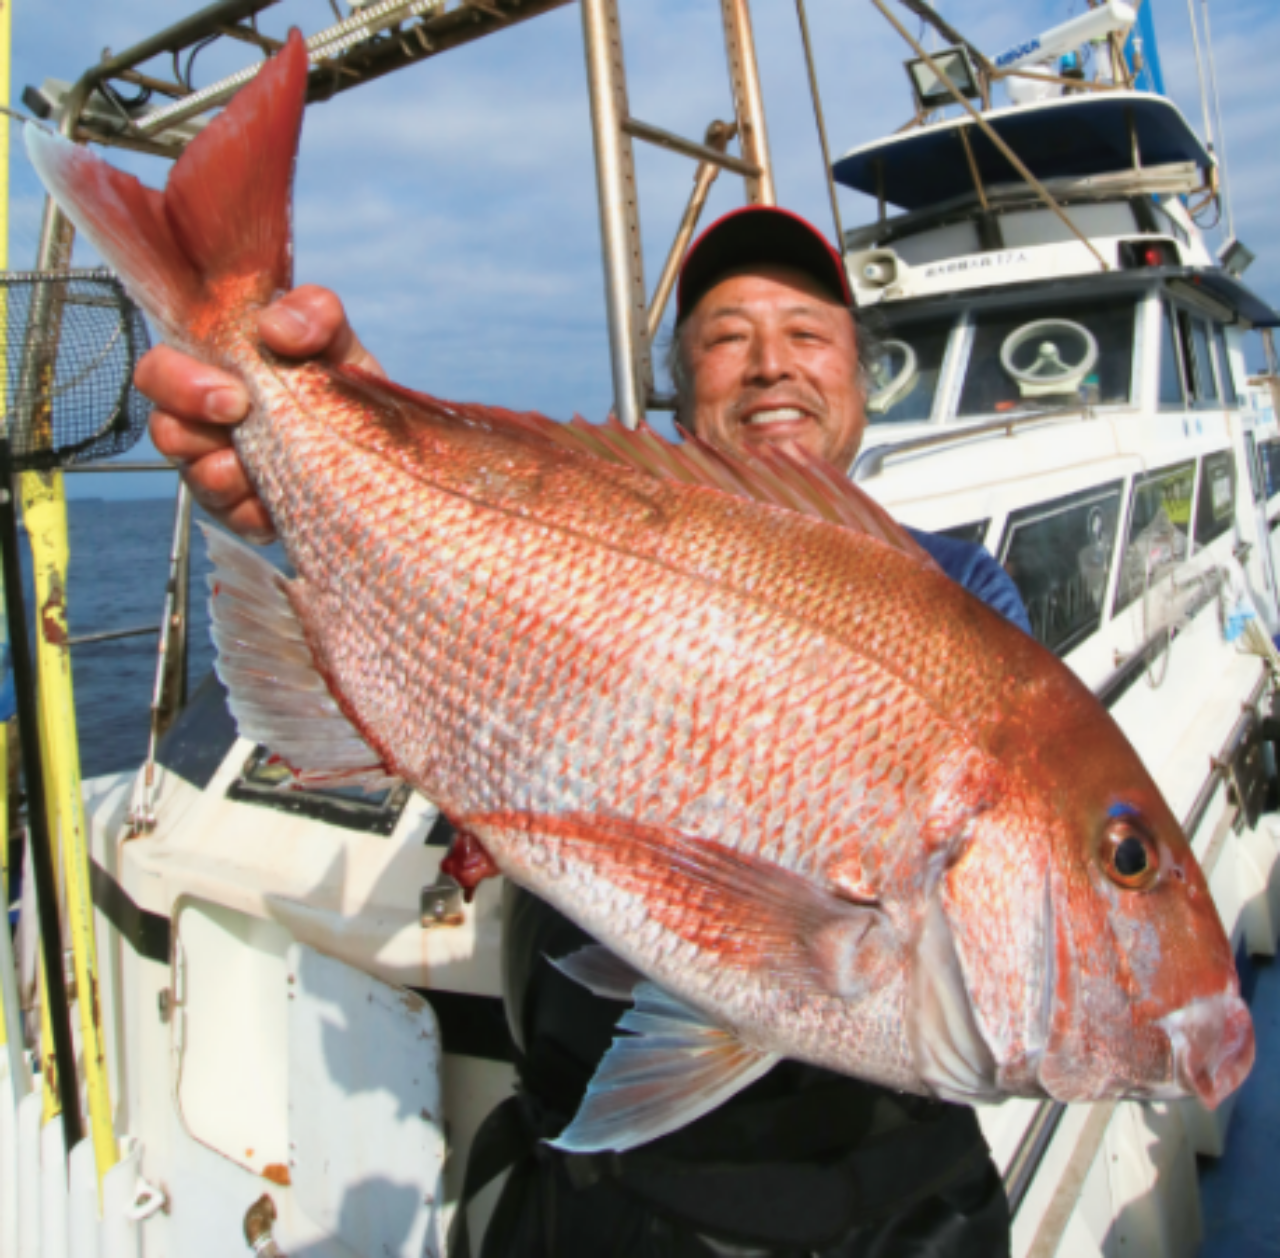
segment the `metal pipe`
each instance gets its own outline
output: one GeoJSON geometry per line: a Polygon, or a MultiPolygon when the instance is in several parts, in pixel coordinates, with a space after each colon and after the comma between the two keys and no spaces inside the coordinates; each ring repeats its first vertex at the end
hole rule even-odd
{"type": "Polygon", "coordinates": [[[65,645],[69,648],[89,644],[157,634],[162,626],[153,625],[113,631],[107,631],[76,636],[68,638],[65,645]]]}
{"type": "Polygon", "coordinates": [[[90,473],[100,474],[134,472],[168,472],[177,474],[179,469],[172,464],[164,461],[121,461],[72,464],[63,469],[64,473],[75,473],[79,474],[90,473]]]}
{"type": "MultiPolygon", "coordinates": [[[[280,0],[223,0],[195,13],[114,57],[104,59],[84,73],[68,94],[63,107],[63,119],[70,117],[77,123],[91,92],[98,84],[159,54],[184,48],[207,35],[215,33],[218,24],[238,21],[273,6],[280,0]]],[[[64,129],[64,134],[73,134],[64,129]]]]}
{"type": "Polygon", "coordinates": [[[807,69],[823,161],[824,169],[835,229],[837,246],[843,251],[844,235],[834,179],[818,85],[804,0],[795,0],[802,37],[807,69]]]}
{"type": "MultiPolygon", "coordinates": [[[[443,0],[383,0],[358,11],[352,16],[307,38],[305,42],[311,65],[339,54],[386,28],[439,7],[443,0]]],[[[180,100],[149,113],[136,124],[137,131],[146,137],[203,113],[221,103],[256,76],[265,61],[247,67],[203,88],[180,100]]]]}
{"type": "Polygon", "coordinates": [[[722,168],[747,178],[757,177],[762,173],[759,166],[705,144],[695,142],[663,129],[627,116],[622,121],[622,130],[630,136],[708,164],[722,168]]]}
{"type": "Polygon", "coordinates": [[[752,204],[775,205],[776,201],[761,89],[748,0],[721,0],[722,15],[728,65],[743,159],[759,167],[761,174],[746,178],[747,201],[752,204]]]}
{"type": "Polygon", "coordinates": [[[1071,220],[1044,186],[982,116],[958,90],[934,60],[887,8],[884,0],[871,1],[946,87],[954,99],[967,113],[1024,180],[1032,187],[1048,207],[1064,224],[1072,234],[1095,256],[1104,272],[1112,269],[1089,239],[1071,220]]]}
{"type": "Polygon", "coordinates": [[[981,207],[984,213],[990,211],[983,183],[976,162],[969,137],[966,130],[962,128],[958,132],[961,139],[970,172],[981,207]]]}
{"type": "Polygon", "coordinates": [[[644,337],[647,321],[635,173],[630,139],[622,127],[629,115],[616,0],[582,0],[581,8],[596,169],[614,393],[614,409],[622,425],[635,429],[643,416],[647,391],[648,344],[644,337]]]}
{"type": "Polygon", "coordinates": [[[1036,423],[1054,422],[1076,418],[1089,419],[1093,417],[1092,409],[1083,407],[1066,407],[1002,419],[975,425],[969,425],[926,436],[872,446],[862,450],[855,461],[850,476],[857,483],[879,474],[888,458],[953,444],[1001,432],[1012,437],[1014,429],[1036,423]]]}
{"type": "MultiPolygon", "coordinates": [[[[647,333],[651,346],[658,331],[668,302],[675,285],[684,256],[695,231],[710,190],[719,174],[719,166],[704,160],[695,171],[694,187],[677,231],[649,306],[647,320],[647,333]]],[[[736,132],[736,125],[715,120],[708,128],[705,138],[706,147],[721,151],[736,132]]]]}

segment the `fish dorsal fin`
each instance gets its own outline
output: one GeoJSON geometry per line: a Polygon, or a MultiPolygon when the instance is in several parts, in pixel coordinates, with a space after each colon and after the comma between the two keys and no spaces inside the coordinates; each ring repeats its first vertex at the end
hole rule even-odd
{"type": "Polygon", "coordinates": [[[552,1144],[555,1148],[574,1153],[627,1150],[670,1133],[707,1114],[766,1073],[780,1058],[775,1054],[754,1049],[650,981],[641,983],[634,990],[636,1005],[619,1019],[619,1029],[632,1034],[616,1038],[602,1061],[572,1122],[552,1144]]]}
{"type": "Polygon", "coordinates": [[[218,653],[214,666],[229,695],[229,706],[241,736],[265,746],[291,768],[295,784],[308,787],[360,786],[369,791],[383,788],[396,781],[339,706],[317,665],[290,593],[294,585],[262,557],[228,535],[202,524],[214,570],[209,578],[212,636],[218,653]]]}
{"type": "Polygon", "coordinates": [[[624,427],[612,414],[603,425],[590,424],[579,416],[564,424],[534,412],[517,412],[476,404],[449,402],[399,386],[356,366],[332,367],[334,376],[376,399],[412,413],[416,408],[433,421],[450,420],[488,432],[503,433],[611,462],[672,482],[713,489],[732,496],[785,509],[868,535],[928,565],[933,562],[901,525],[837,469],[802,449],[784,450],[766,447],[747,455],[725,451],[681,428],[683,441],[673,444],[644,422],[635,431],[624,427]]]}

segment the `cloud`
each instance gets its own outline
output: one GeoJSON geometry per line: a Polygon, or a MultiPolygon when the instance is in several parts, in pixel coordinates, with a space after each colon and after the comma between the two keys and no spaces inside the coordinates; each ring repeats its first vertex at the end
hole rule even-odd
{"type": "MultiPolygon", "coordinates": [[[[601,418],[612,395],[580,11],[571,5],[335,98],[309,111],[298,168],[296,276],[340,291],[362,336],[396,378],[443,395],[601,418]]],[[[622,25],[633,115],[697,139],[712,119],[733,116],[717,5],[679,0],[622,0],[622,25]]],[[[832,156],[901,127],[912,112],[903,62],[912,54],[868,3],[810,0],[809,16],[832,156]]],[[[1273,92],[1267,48],[1280,34],[1280,14],[1270,0],[1241,0],[1212,8],[1238,233],[1255,247],[1268,239],[1280,170],[1256,156],[1269,152],[1273,92]]],[[[793,5],[756,4],[755,31],[780,200],[830,230],[828,196],[793,5]]],[[[74,80],[108,45],[119,51],[186,13],[190,5],[152,0],[60,0],[55,20],[46,0],[15,0],[14,92],[49,75],[74,80]]],[[[655,280],[692,185],[694,165],[683,157],[635,145],[648,285],[655,280]]],[[[1082,0],[1034,0],[1014,6],[948,5],[948,15],[980,46],[993,50],[1054,25],[1082,8],[1082,0]]],[[[1161,7],[1160,39],[1169,89],[1198,128],[1198,92],[1186,18],[1161,7]]],[[[20,155],[14,158],[13,266],[28,266],[36,244],[38,190],[20,155]]],[[[292,20],[314,31],[325,6],[289,0],[261,15],[261,29],[280,36],[292,20]]],[[[250,47],[202,52],[192,73],[200,85],[258,56],[250,47]]],[[[1280,301],[1280,262],[1262,252],[1248,280],[1272,301],[1280,301]]],[[[842,189],[838,196],[846,228],[868,222],[876,212],[871,200],[842,189]]],[[[722,175],[710,199],[705,219],[742,202],[740,181],[722,175]]],[[[164,162],[117,152],[113,157],[154,184],[164,178],[164,162]]]]}

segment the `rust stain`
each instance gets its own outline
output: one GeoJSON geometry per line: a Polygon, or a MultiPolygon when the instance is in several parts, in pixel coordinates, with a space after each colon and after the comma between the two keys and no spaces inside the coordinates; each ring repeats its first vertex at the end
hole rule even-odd
{"type": "Polygon", "coordinates": [[[272,1163],[264,1167],[261,1173],[261,1177],[281,1186],[290,1186],[291,1180],[288,1168],[282,1163],[272,1163]]]}
{"type": "Polygon", "coordinates": [[[252,1158],[254,1152],[254,1148],[246,1148],[245,1153],[245,1158],[252,1158]]]}
{"type": "Polygon", "coordinates": [[[66,609],[65,598],[61,582],[55,577],[51,583],[50,593],[41,608],[41,622],[45,640],[55,646],[65,646],[68,638],[66,626],[66,609]]]}

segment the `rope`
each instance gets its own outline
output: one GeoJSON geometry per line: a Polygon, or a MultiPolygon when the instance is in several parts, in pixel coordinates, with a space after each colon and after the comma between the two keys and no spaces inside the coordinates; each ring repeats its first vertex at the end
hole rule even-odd
{"type": "Polygon", "coordinates": [[[1234,237],[1234,222],[1231,204],[1226,140],[1217,82],[1215,60],[1212,47],[1208,0],[1201,0],[1203,12],[1206,56],[1210,88],[1212,93],[1217,132],[1218,156],[1221,175],[1221,199],[1226,222],[1226,234],[1229,239],[1234,237]]]}
{"type": "Polygon", "coordinates": [[[1195,17],[1194,0],[1187,0],[1195,60],[1200,90],[1205,138],[1211,149],[1215,149],[1214,134],[1210,112],[1198,25],[1195,17]]]}
{"type": "Polygon", "coordinates": [[[816,122],[822,153],[824,168],[831,206],[838,248],[843,254],[844,246],[844,236],[832,168],[809,31],[804,0],[796,0],[796,7],[803,43],[816,122]]]}

